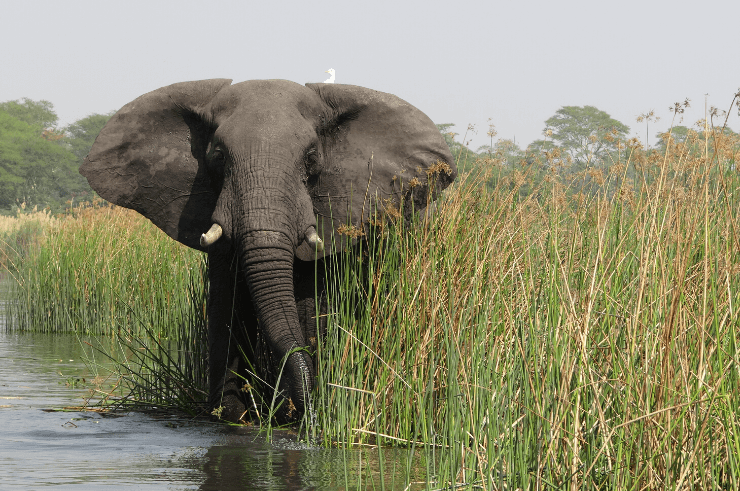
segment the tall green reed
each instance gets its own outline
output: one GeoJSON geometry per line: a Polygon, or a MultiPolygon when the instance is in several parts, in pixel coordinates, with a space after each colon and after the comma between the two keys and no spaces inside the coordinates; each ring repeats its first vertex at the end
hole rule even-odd
{"type": "Polygon", "coordinates": [[[23,245],[8,248],[9,266],[7,270],[12,279],[7,308],[7,328],[61,334],[94,335],[82,337],[90,348],[88,358],[101,379],[111,383],[115,389],[95,388],[91,399],[111,406],[176,408],[194,414],[201,412],[207,397],[206,315],[206,265],[204,256],[173,241],[137,213],[123,208],[96,205],[92,207],[78,207],[62,217],[40,223],[36,220],[24,220],[7,236],[20,238],[12,242],[23,245]],[[26,240],[31,224],[34,235],[26,240]]]}
{"type": "Polygon", "coordinates": [[[181,328],[190,329],[195,323],[192,317],[203,318],[205,302],[195,306],[192,300],[200,295],[204,284],[205,268],[202,254],[183,246],[168,238],[152,224],[131,210],[106,206],[76,209],[54,226],[49,227],[37,247],[17,265],[13,274],[15,280],[10,308],[9,328],[47,332],[74,332],[88,334],[110,334],[120,331],[144,334],[144,327],[165,338],[181,336],[181,328]]]}
{"type": "Polygon", "coordinates": [[[740,243],[738,239],[740,178],[733,166],[720,166],[704,156],[690,158],[679,147],[657,160],[634,146],[626,161],[607,169],[590,170],[592,182],[589,193],[573,193],[554,167],[538,169],[545,177],[520,196],[529,169],[513,172],[491,189],[471,178],[452,188],[432,225],[407,233],[399,223],[389,225],[378,238],[368,238],[367,251],[345,258],[339,286],[331,290],[328,333],[320,349],[316,403],[321,436],[325,442],[392,444],[426,448],[430,480],[440,486],[459,485],[493,488],[652,489],[735,489],[740,483],[737,387],[740,368],[737,303],[740,298],[740,243]],[[641,181],[624,179],[628,168],[641,181]]]}
{"type": "MultiPolygon", "coordinates": [[[[740,182],[735,163],[695,154],[669,142],[665,155],[644,152],[630,144],[625,159],[606,169],[588,169],[569,182],[548,162],[530,162],[517,169],[491,169],[496,179],[465,177],[448,192],[432,222],[409,229],[400,221],[386,221],[357,249],[326,263],[336,281],[330,285],[328,327],[319,349],[318,382],[308,431],[326,444],[400,445],[426,455],[427,478],[433,486],[540,489],[735,489],[740,487],[740,406],[737,401],[740,373],[738,300],[740,296],[740,182]]],[[[115,328],[117,345],[107,351],[123,361],[118,376],[128,384],[131,402],[172,407],[185,398],[194,413],[203,397],[204,378],[190,389],[180,390],[173,381],[204,374],[203,301],[174,295],[206,283],[171,240],[142,248],[140,238],[154,231],[152,224],[130,225],[136,232],[123,241],[120,228],[85,220],[59,243],[81,240],[83,252],[71,253],[71,247],[58,247],[18,275],[22,296],[28,294],[26,326],[70,321],[67,325],[83,331],[97,321],[115,328]],[[188,340],[190,362],[172,355],[166,337],[188,340]],[[191,323],[181,321],[187,302],[197,314],[191,323]],[[191,272],[186,280],[170,280],[183,270],[191,272]],[[104,238],[92,228],[109,228],[104,238]],[[126,251],[132,259],[114,263],[126,251]],[[180,327],[191,335],[173,334],[180,327]]]]}

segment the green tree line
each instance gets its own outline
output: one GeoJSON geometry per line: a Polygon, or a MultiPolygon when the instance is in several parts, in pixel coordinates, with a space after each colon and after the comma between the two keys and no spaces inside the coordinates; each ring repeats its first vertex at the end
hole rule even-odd
{"type": "MultiPolygon", "coordinates": [[[[546,120],[542,139],[534,141],[524,150],[510,139],[495,139],[497,133],[494,125],[489,125],[490,143],[474,150],[468,146],[475,130],[469,125],[462,137],[453,130],[454,124],[437,124],[453,154],[462,173],[496,167],[500,178],[510,178],[516,170],[527,169],[529,182],[533,185],[555,172],[562,177],[581,180],[581,185],[570,188],[577,192],[594,177],[594,169],[607,171],[613,166],[622,163],[637,151],[644,159],[652,152],[665,152],[670,146],[685,143],[692,153],[706,151],[713,152],[716,138],[707,137],[701,128],[694,130],[681,126],[674,127],[669,135],[662,132],[655,135],[654,150],[646,149],[635,139],[628,139],[629,127],[593,106],[564,106],[546,120]]],[[[0,213],[8,213],[20,207],[48,208],[58,211],[79,201],[92,199],[94,193],[77,170],[101,129],[114,113],[92,114],[66,126],[60,126],[52,102],[24,98],[0,103],[0,213]]],[[[724,148],[720,164],[735,169],[735,150],[724,148]]],[[[727,138],[722,141],[739,142],[740,136],[728,128],[716,128],[711,135],[718,131],[727,138]]],[[[638,122],[655,121],[652,114],[638,118],[638,122]]],[[[633,168],[623,176],[632,178],[633,168]]],[[[520,192],[526,193],[529,185],[521,188],[520,192]]]]}
{"type": "Polygon", "coordinates": [[[35,101],[27,98],[0,103],[0,213],[12,212],[20,207],[31,209],[49,208],[56,212],[81,200],[90,200],[94,193],[78,171],[79,167],[101,129],[114,113],[93,114],[61,128],[58,124],[58,117],[51,102],[44,100],[35,101]]]}
{"type": "MultiPolygon", "coordinates": [[[[510,139],[495,139],[497,133],[494,125],[490,124],[487,133],[491,142],[474,150],[468,146],[473,127],[469,125],[460,142],[460,135],[453,131],[454,124],[437,124],[451,150],[461,172],[490,172],[487,184],[491,187],[508,182],[512,188],[517,187],[521,195],[527,195],[545,181],[556,177],[567,187],[569,194],[588,193],[592,183],[598,181],[598,189],[608,189],[614,192],[622,188],[622,183],[650,182],[651,176],[643,171],[651,165],[655,165],[670,151],[673,159],[683,160],[705,154],[715,159],[720,168],[726,170],[737,170],[736,159],[740,157],[740,135],[721,125],[714,126],[714,112],[706,129],[701,121],[695,129],[675,125],[670,131],[656,133],[650,147],[635,138],[629,138],[630,127],[613,118],[607,113],[593,106],[563,106],[551,117],[546,120],[542,133],[544,138],[535,141],[523,149],[510,139]],[[609,186],[603,187],[603,181],[609,175],[613,175],[609,186]]],[[[637,117],[637,123],[644,123],[649,130],[649,122],[657,120],[653,112],[637,117]]],[[[687,105],[688,101],[671,109],[679,115],[687,105]]]]}

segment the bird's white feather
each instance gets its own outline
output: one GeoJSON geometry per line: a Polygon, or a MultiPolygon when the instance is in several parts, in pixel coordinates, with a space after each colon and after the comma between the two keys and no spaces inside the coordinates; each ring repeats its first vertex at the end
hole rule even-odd
{"type": "Polygon", "coordinates": [[[330,74],[330,77],[322,83],[334,83],[335,81],[335,70],[331,68],[325,72],[330,74]]]}

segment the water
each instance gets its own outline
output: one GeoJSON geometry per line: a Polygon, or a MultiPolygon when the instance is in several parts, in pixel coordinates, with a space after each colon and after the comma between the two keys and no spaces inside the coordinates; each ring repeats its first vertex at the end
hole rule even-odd
{"type": "MultiPolygon", "coordinates": [[[[187,490],[258,489],[281,490],[317,489],[380,489],[377,449],[330,449],[310,446],[298,441],[289,431],[277,431],[269,443],[255,428],[226,426],[204,421],[194,421],[173,415],[157,416],[134,412],[111,415],[80,411],[58,411],[63,408],[82,405],[96,374],[88,371],[79,339],[70,335],[24,334],[6,333],[0,310],[0,490],[35,490],[53,485],[57,489],[97,489],[187,490]]],[[[404,450],[384,449],[386,489],[406,489],[409,453],[404,450]]],[[[412,481],[423,481],[422,477],[412,476],[412,481]]],[[[424,488],[420,483],[411,489],[424,488]]]]}

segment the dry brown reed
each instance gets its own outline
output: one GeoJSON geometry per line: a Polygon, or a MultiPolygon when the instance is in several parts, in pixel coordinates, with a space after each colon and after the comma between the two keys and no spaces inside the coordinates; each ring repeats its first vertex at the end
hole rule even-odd
{"type": "Polygon", "coordinates": [[[25,204],[21,204],[15,215],[0,215],[0,275],[3,269],[13,268],[15,263],[19,262],[25,255],[29,248],[36,246],[43,233],[55,226],[58,221],[48,210],[39,210],[35,207],[27,212],[25,204]]]}
{"type": "Polygon", "coordinates": [[[39,211],[36,207],[29,212],[24,212],[25,206],[23,205],[17,212],[15,216],[11,215],[0,215],[0,235],[11,234],[18,231],[23,225],[34,222],[41,224],[41,226],[46,227],[53,226],[57,220],[48,209],[39,211]]]}
{"type": "Polygon", "coordinates": [[[397,229],[372,244],[366,269],[358,267],[332,296],[335,302],[320,374],[325,382],[318,406],[324,417],[324,435],[342,442],[367,441],[368,435],[391,444],[421,442],[439,450],[430,466],[430,478],[442,486],[457,485],[490,489],[730,489],[740,485],[740,429],[737,396],[740,379],[738,302],[740,298],[740,175],[734,162],[740,147],[736,135],[701,133],[713,141],[699,152],[691,151],[692,141],[669,146],[663,155],[628,141],[622,161],[569,176],[536,159],[504,174],[499,166],[452,187],[433,225],[410,234],[397,229]],[[353,288],[363,292],[355,297],[344,294],[353,288]]]}

